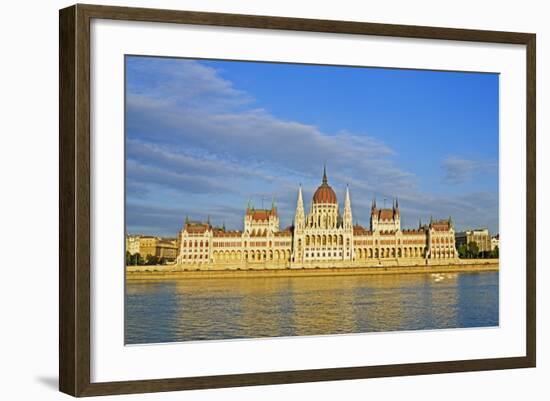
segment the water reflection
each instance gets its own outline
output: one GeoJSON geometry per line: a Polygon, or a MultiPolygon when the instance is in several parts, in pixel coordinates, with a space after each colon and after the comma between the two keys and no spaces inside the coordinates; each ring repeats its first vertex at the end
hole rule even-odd
{"type": "Polygon", "coordinates": [[[498,272],[437,275],[421,274],[388,275],[234,279],[206,279],[154,281],[128,281],[126,291],[126,343],[130,344],[198,340],[349,333],[362,332],[493,326],[498,325],[498,272]]]}

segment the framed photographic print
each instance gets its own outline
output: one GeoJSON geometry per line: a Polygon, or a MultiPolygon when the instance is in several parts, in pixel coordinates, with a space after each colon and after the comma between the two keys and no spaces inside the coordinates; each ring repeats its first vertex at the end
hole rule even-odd
{"type": "Polygon", "coordinates": [[[76,5],[60,11],[60,391],[76,396],[84,396],[534,367],[535,353],[535,34],[86,5],[76,5]]]}

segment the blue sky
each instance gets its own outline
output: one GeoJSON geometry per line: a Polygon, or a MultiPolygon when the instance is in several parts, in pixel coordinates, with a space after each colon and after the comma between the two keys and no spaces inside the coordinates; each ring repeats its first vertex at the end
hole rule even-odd
{"type": "Polygon", "coordinates": [[[126,208],[127,232],[175,236],[187,216],[194,220],[206,220],[209,215],[214,224],[241,230],[244,210],[249,199],[257,207],[270,206],[272,197],[276,200],[283,227],[292,224],[298,185],[302,183],[307,210],[314,190],[320,184],[323,166],[326,162],[329,182],[342,202],[346,184],[350,187],[354,222],[368,226],[371,200],[376,197],[380,206],[398,196],[402,214],[402,226],[413,227],[422,219],[452,217],[457,229],[487,227],[494,233],[498,233],[498,212],[499,86],[498,75],[491,74],[206,60],[126,56],[126,208]]]}

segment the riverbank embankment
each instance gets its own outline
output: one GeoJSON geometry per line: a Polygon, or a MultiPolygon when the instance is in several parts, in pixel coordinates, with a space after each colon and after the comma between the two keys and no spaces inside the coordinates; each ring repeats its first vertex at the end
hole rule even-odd
{"type": "Polygon", "coordinates": [[[376,275],[380,274],[445,273],[499,271],[499,259],[471,259],[444,263],[417,264],[403,265],[376,265],[341,267],[322,267],[318,266],[295,268],[297,267],[271,268],[252,267],[244,269],[237,268],[231,269],[208,269],[177,265],[131,266],[126,266],[126,279],[131,280],[195,279],[218,278],[302,277],[344,275],[376,275]]]}

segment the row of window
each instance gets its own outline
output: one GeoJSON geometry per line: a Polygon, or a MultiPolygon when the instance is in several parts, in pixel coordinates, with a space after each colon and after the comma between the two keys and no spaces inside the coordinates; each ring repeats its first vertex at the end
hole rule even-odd
{"type": "Polygon", "coordinates": [[[213,242],[213,247],[238,247],[242,246],[242,243],[238,242],[213,242]]]}
{"type": "Polygon", "coordinates": [[[334,251],[341,250],[340,247],[332,248],[334,247],[315,247],[309,246],[304,249],[307,251],[334,251]]]}
{"type": "Polygon", "coordinates": [[[424,245],[425,243],[425,239],[410,239],[406,240],[402,240],[404,241],[402,243],[405,245],[424,245]]]}
{"type": "Polygon", "coordinates": [[[193,255],[182,255],[182,258],[185,259],[190,259],[188,260],[195,259],[208,259],[208,255],[206,254],[198,254],[193,255]]]}
{"type": "MultiPolygon", "coordinates": [[[[268,243],[264,241],[261,242],[253,241],[243,246],[248,247],[253,247],[280,246],[290,246],[292,242],[288,241],[277,241],[273,243],[271,241],[268,243]]],[[[240,247],[244,245],[240,242],[212,242],[213,247],[240,247]]],[[[198,241],[192,242],[194,241],[183,241],[183,247],[208,247],[208,241],[203,242],[203,241],[198,242],[198,241]]]]}
{"type": "Polygon", "coordinates": [[[184,241],[183,244],[184,247],[199,247],[208,246],[208,241],[200,241],[194,240],[196,241],[184,241]]]}
{"type": "Polygon", "coordinates": [[[365,240],[355,240],[354,243],[354,245],[360,246],[363,245],[363,246],[368,245],[373,245],[373,243],[370,239],[369,241],[365,240]]]}
{"type": "MultiPolygon", "coordinates": [[[[305,238],[305,245],[343,245],[343,237],[334,235],[334,236],[330,235],[326,236],[327,235],[311,236],[311,238],[308,234],[305,238]]],[[[350,242],[350,238],[346,239],[346,243],[349,247],[350,242]]],[[[298,240],[299,245],[301,245],[301,239],[298,240]]]]}
{"type": "MultiPolygon", "coordinates": [[[[313,257],[340,257],[342,256],[342,252],[338,252],[306,252],[305,255],[306,258],[313,257]]],[[[349,252],[348,253],[347,251],[346,256],[349,256],[349,252]]]]}
{"type": "Polygon", "coordinates": [[[454,243],[454,238],[452,239],[448,237],[443,237],[445,238],[432,238],[432,243],[454,243]]]}

